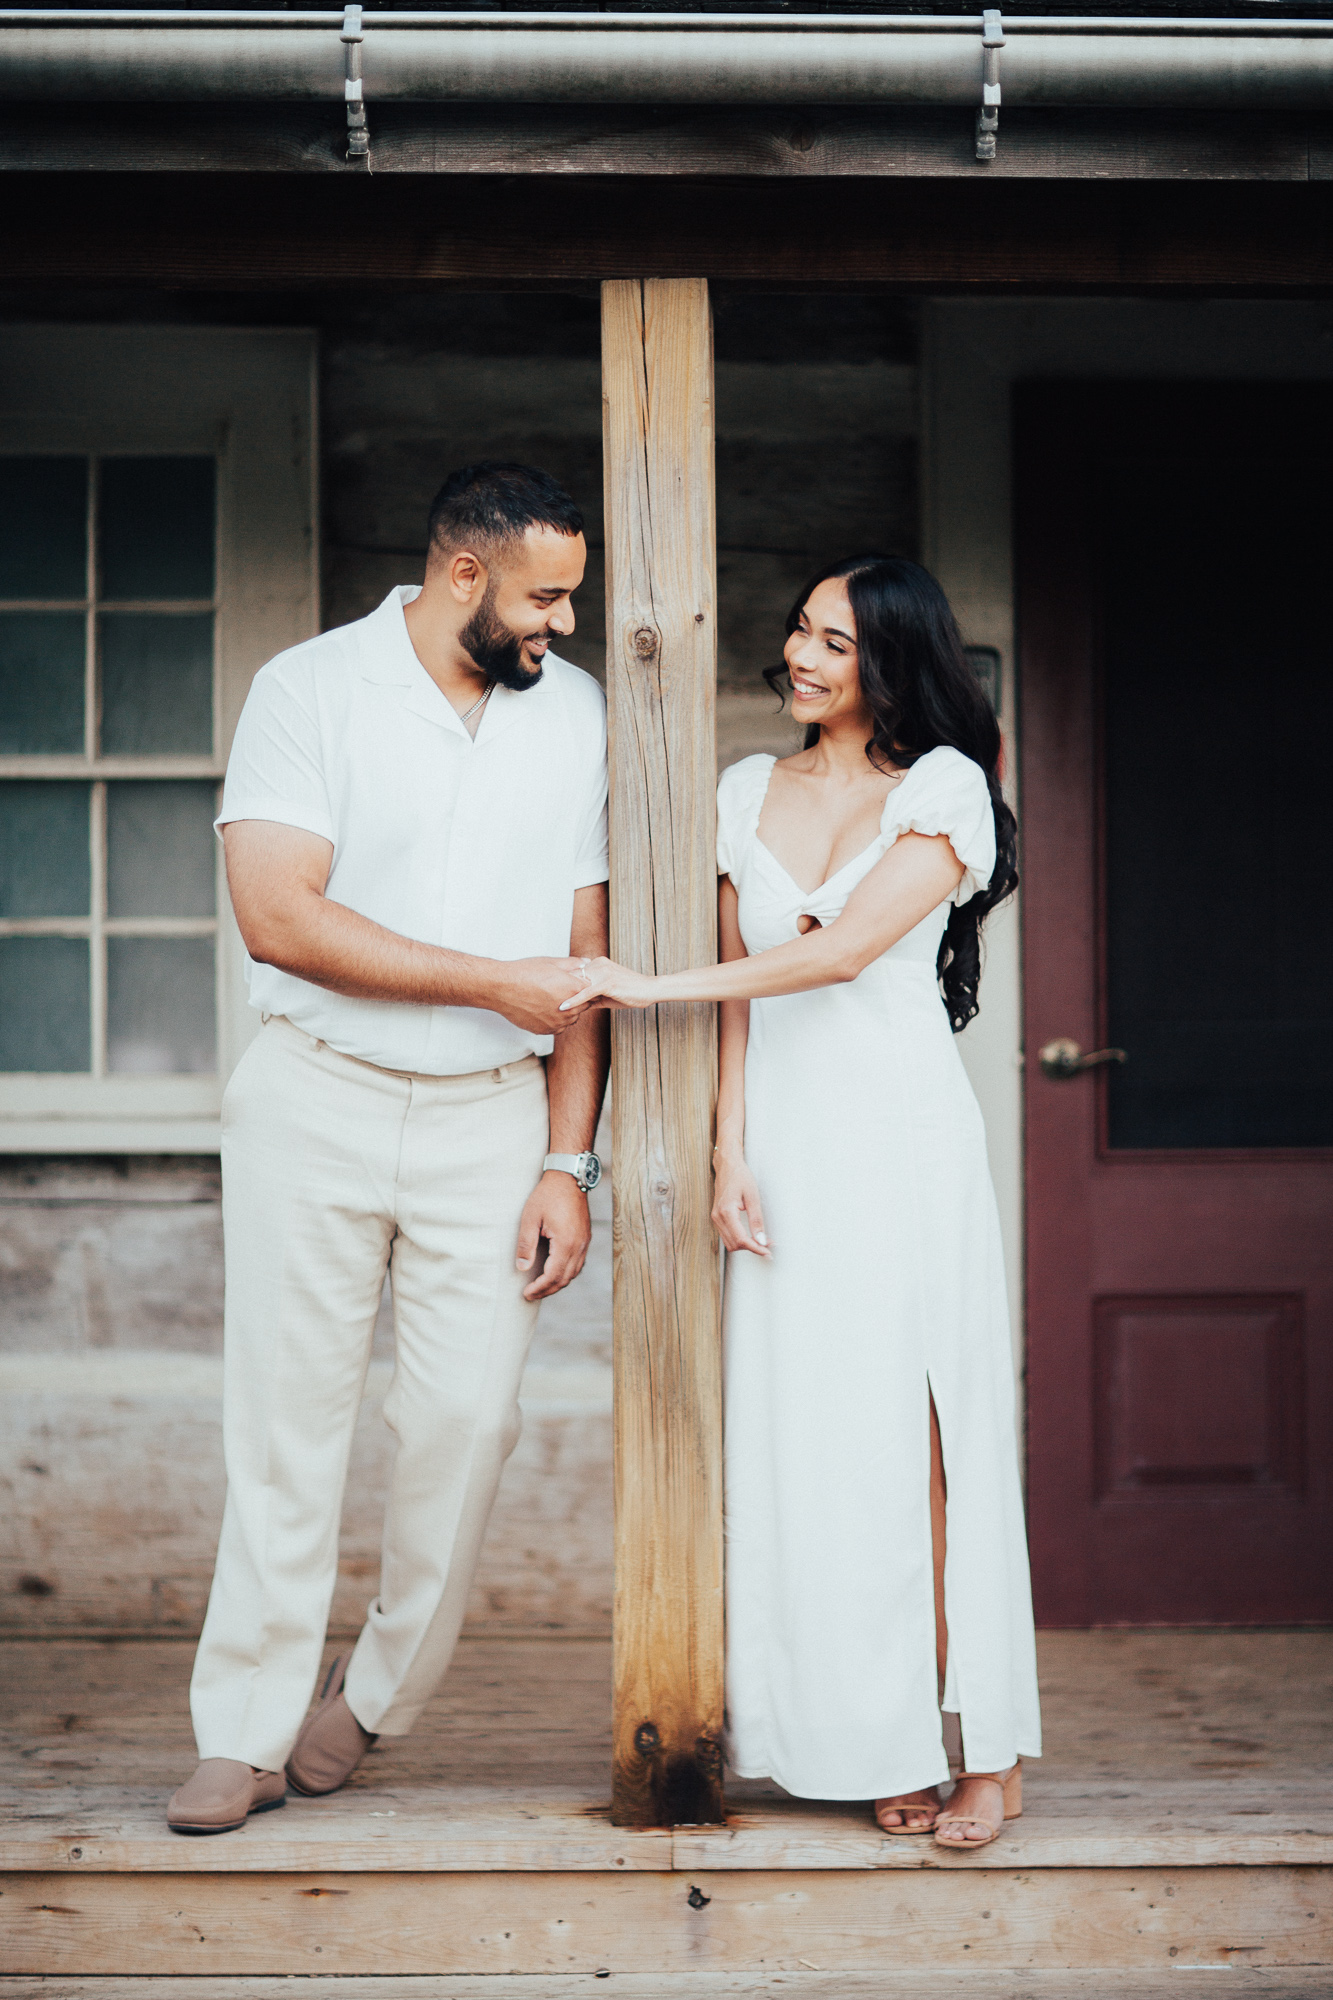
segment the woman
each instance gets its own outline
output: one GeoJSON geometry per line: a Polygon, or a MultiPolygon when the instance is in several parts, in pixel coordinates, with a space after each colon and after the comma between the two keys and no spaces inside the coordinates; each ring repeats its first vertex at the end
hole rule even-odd
{"type": "Polygon", "coordinates": [[[952,1038],[977,1011],[981,922],[1016,884],[1014,820],[999,791],[999,726],[968,665],[948,602],[930,574],[903,558],[871,557],[838,563],[812,580],[788,619],[785,665],[806,748],[785,760],[753,755],[725,772],[718,789],[721,965],[649,979],[602,960],[570,1007],[721,1001],[721,1052],[713,1218],[728,1252],[725,1312],[728,1758],[739,1776],[770,1776],[801,1797],[874,1798],[877,1821],[888,1833],[930,1833],[947,1847],[984,1846],[1021,1807],[1020,1756],[1041,1754],[1032,1619],[1015,1439],[1012,1365],[1001,1244],[981,1117],[952,1038]],[[949,1777],[941,1711],[960,1717],[964,1770],[944,1810],[937,1787],[949,1777]]]}

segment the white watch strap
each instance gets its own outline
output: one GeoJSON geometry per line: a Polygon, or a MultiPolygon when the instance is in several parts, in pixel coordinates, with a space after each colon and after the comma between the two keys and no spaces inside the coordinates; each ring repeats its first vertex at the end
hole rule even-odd
{"type": "Polygon", "coordinates": [[[547,1153],[544,1162],[544,1171],[557,1170],[568,1172],[577,1178],[580,1174],[583,1155],[573,1155],[557,1153],[547,1153]]]}

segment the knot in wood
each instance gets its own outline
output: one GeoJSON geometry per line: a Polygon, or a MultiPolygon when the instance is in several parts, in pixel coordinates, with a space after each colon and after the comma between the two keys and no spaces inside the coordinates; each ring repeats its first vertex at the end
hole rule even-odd
{"type": "Polygon", "coordinates": [[[636,629],[633,635],[632,642],[634,650],[640,658],[648,658],[658,650],[658,635],[654,629],[645,625],[636,629]]]}
{"type": "Polygon", "coordinates": [[[660,1737],[656,1726],[647,1721],[639,1726],[635,1734],[635,1747],[642,1756],[651,1756],[660,1746],[660,1737]]]}
{"type": "Polygon", "coordinates": [[[653,1192],[659,1196],[667,1196],[671,1191],[671,1182],[664,1177],[660,1177],[653,1182],[653,1192]]]}

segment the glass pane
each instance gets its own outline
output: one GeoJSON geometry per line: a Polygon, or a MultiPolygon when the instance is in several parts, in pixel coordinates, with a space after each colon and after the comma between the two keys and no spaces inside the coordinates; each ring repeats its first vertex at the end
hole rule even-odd
{"type": "Polygon", "coordinates": [[[86,595],[87,460],[81,457],[6,457],[0,460],[0,598],[84,599],[86,595]]]}
{"type": "Polygon", "coordinates": [[[181,615],[114,613],[100,618],[101,698],[101,748],[104,755],[209,754],[212,748],[213,615],[209,613],[181,615]]]}
{"type": "Polygon", "coordinates": [[[8,782],[0,784],[0,917],[13,919],[90,916],[89,785],[83,782],[8,782]]]}
{"type": "Polygon", "coordinates": [[[99,533],[99,595],[106,600],[185,599],[212,598],[214,589],[215,468],[213,459],[200,457],[105,459],[100,468],[99,533]]]}
{"type": "Polygon", "coordinates": [[[214,939],[113,937],[108,939],[108,1065],[111,1072],[139,1074],[212,1073],[215,1069],[214,939]]]}
{"type": "Polygon", "coordinates": [[[1104,668],[1105,692],[1108,1041],[1127,1049],[1129,1061],[1109,1076],[1109,1137],[1113,1148],[1243,1148],[1333,1146],[1333,925],[1328,921],[1322,850],[1333,690],[1328,663],[1327,465],[1315,454],[1274,439],[1270,463],[1248,461],[1230,435],[1219,454],[1122,468],[1106,476],[1107,593],[1104,668]]]}
{"type": "Polygon", "coordinates": [[[212,917],[216,910],[216,840],[213,830],[216,790],[211,782],[145,782],[109,784],[107,795],[108,878],[108,916],[113,917],[212,917]]]}
{"type": "Polygon", "coordinates": [[[89,945],[86,940],[54,937],[0,937],[0,1072],[87,1072],[90,1067],[89,945]]]}
{"type": "Polygon", "coordinates": [[[82,754],[84,747],[85,620],[81,613],[0,612],[0,754],[82,754]]]}

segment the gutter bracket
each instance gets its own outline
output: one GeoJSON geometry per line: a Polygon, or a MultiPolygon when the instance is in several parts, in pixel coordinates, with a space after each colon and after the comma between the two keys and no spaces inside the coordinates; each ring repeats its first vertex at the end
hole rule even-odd
{"type": "Polygon", "coordinates": [[[347,159],[349,163],[363,162],[369,170],[369,136],[363,100],[361,53],[364,36],[361,4],[346,4],[340,38],[345,50],[345,94],[347,127],[347,159]]]}
{"type": "Polygon", "coordinates": [[[997,9],[986,9],[982,16],[983,33],[982,40],[983,64],[982,101],[976,118],[975,152],[978,162],[991,162],[996,156],[997,140],[1001,99],[1000,72],[1000,51],[1005,45],[1001,11],[997,9]]]}

